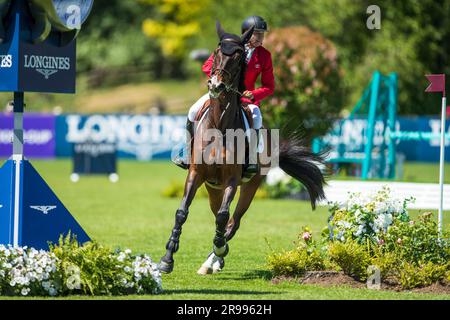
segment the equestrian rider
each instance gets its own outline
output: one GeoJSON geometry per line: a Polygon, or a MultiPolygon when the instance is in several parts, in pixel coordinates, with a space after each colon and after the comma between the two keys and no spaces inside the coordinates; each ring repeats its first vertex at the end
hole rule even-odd
{"type": "MultiPolygon", "coordinates": [[[[253,127],[256,131],[256,136],[259,137],[259,131],[262,127],[262,117],[259,106],[262,100],[273,94],[275,85],[271,54],[267,49],[262,46],[265,34],[268,30],[267,24],[261,16],[250,16],[243,21],[241,29],[242,34],[254,26],[254,31],[252,37],[245,46],[245,50],[247,66],[245,77],[245,90],[241,99],[242,104],[247,104],[252,113],[253,123],[253,127]],[[256,82],[261,75],[261,87],[255,88],[256,82]]],[[[193,137],[193,125],[197,114],[204,104],[210,98],[208,92],[198,100],[189,110],[186,128],[190,134],[187,144],[190,145],[190,137],[193,137]]],[[[209,78],[212,69],[214,58],[214,52],[202,66],[202,70],[209,78]]],[[[245,171],[251,174],[259,172],[259,164],[249,164],[245,171]]],[[[174,159],[175,164],[185,169],[189,167],[187,160],[180,158],[174,159]]]]}

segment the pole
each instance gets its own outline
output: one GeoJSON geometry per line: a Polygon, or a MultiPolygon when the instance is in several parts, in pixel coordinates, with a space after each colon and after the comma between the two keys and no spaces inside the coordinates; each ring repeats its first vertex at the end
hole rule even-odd
{"type": "Polygon", "coordinates": [[[14,195],[14,221],[13,242],[13,246],[16,247],[19,245],[19,221],[21,209],[20,208],[22,188],[21,183],[21,178],[22,172],[21,172],[23,157],[23,124],[24,102],[24,92],[14,92],[14,99],[13,106],[14,116],[14,120],[13,153],[13,160],[15,164],[15,172],[14,195]]]}
{"type": "Polygon", "coordinates": [[[13,104],[14,118],[14,124],[13,147],[13,156],[14,160],[23,160],[23,124],[24,102],[24,92],[14,92],[14,100],[13,104]]]}
{"type": "Polygon", "coordinates": [[[439,209],[438,226],[439,234],[442,235],[443,213],[443,208],[444,176],[445,153],[445,149],[446,115],[446,98],[444,93],[442,100],[441,128],[440,161],[440,202],[439,209]]]}

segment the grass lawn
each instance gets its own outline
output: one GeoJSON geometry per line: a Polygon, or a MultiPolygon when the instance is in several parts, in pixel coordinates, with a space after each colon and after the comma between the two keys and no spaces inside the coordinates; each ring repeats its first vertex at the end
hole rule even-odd
{"type": "MultiPolygon", "coordinates": [[[[256,200],[244,219],[237,235],[230,244],[230,253],[227,257],[225,269],[218,275],[201,277],[195,273],[211,250],[214,231],[214,220],[206,198],[199,198],[194,200],[188,220],[184,227],[179,250],[175,257],[175,269],[172,274],[163,276],[164,294],[157,296],[138,296],[124,297],[120,299],[450,299],[450,296],[413,293],[400,293],[341,287],[323,287],[290,283],[272,284],[268,278],[266,258],[270,251],[268,243],[273,250],[290,249],[303,226],[308,225],[317,233],[326,225],[327,208],[321,207],[313,212],[308,203],[291,200],[256,200]]],[[[148,253],[156,262],[162,255],[174,222],[174,215],[180,200],[161,197],[161,191],[172,181],[184,181],[185,172],[167,162],[143,162],[121,161],[119,165],[120,182],[116,184],[110,183],[106,177],[82,177],[79,183],[74,184],[69,181],[71,162],[67,160],[55,161],[32,161],[33,164],[91,237],[101,243],[112,247],[129,248],[136,252],[148,253]]],[[[450,222],[447,212],[445,224],[450,222]]]]}

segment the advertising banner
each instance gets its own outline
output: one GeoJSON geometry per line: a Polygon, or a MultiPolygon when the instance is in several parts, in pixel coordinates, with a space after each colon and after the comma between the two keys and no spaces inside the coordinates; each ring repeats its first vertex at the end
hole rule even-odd
{"type": "MultiPolygon", "coordinates": [[[[404,131],[425,132],[430,132],[436,135],[436,139],[426,140],[409,140],[397,141],[396,148],[397,153],[403,154],[408,161],[431,162],[439,162],[440,150],[440,141],[439,137],[440,131],[440,119],[437,117],[424,117],[399,117],[396,124],[396,130],[404,131]]],[[[331,157],[337,156],[338,152],[357,157],[359,156],[364,157],[364,148],[366,143],[367,119],[344,119],[336,122],[330,133],[324,136],[321,140],[327,145],[332,146],[331,157]]],[[[375,123],[374,146],[376,147],[381,145],[384,139],[388,139],[388,132],[384,127],[383,121],[380,120],[375,123]]],[[[450,154],[450,142],[446,141],[446,154],[450,154]]],[[[446,127],[446,132],[450,134],[450,121],[448,121],[446,127]]]]}
{"type": "Polygon", "coordinates": [[[56,119],[57,136],[56,155],[60,157],[71,157],[73,149],[73,144],[90,143],[107,143],[116,145],[118,157],[141,160],[164,159],[170,159],[172,150],[177,144],[184,141],[185,137],[185,131],[186,116],[163,116],[128,114],[93,114],[89,115],[69,114],[61,116],[56,119]]]}
{"type": "MultiPolygon", "coordinates": [[[[50,114],[25,113],[24,118],[24,155],[28,158],[54,158],[55,156],[56,145],[55,132],[55,116],[50,114]]],[[[9,158],[12,154],[13,124],[14,126],[13,114],[0,113],[0,158],[9,158]]]]}

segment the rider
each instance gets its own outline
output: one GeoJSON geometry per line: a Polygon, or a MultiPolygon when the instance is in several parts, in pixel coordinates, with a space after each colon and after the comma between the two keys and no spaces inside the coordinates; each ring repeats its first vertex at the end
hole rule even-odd
{"type": "MultiPolygon", "coordinates": [[[[259,106],[261,101],[265,98],[273,94],[275,85],[271,53],[262,46],[265,34],[268,30],[266,21],[261,16],[251,16],[246,18],[242,24],[241,29],[242,34],[254,26],[254,32],[249,42],[245,45],[247,66],[245,77],[245,83],[246,91],[244,91],[241,100],[242,104],[247,104],[252,113],[253,123],[253,129],[255,129],[259,138],[259,131],[262,127],[262,117],[259,106]],[[256,81],[261,74],[261,87],[255,88],[256,81]]],[[[209,92],[203,96],[190,108],[186,128],[190,134],[187,144],[190,145],[190,137],[193,137],[193,126],[197,113],[209,98],[209,92]]],[[[214,59],[214,52],[202,66],[202,71],[209,77],[211,72],[214,59]]],[[[259,164],[249,164],[246,169],[246,173],[257,173],[259,170],[259,164]]],[[[186,159],[177,158],[173,161],[180,167],[187,169],[188,165],[186,159]]]]}

